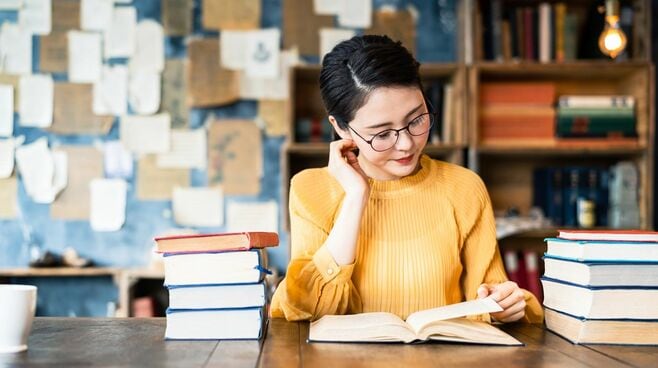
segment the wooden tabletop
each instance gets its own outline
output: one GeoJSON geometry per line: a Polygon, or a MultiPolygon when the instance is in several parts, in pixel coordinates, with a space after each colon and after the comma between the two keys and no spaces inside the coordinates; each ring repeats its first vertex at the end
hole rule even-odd
{"type": "Polygon", "coordinates": [[[527,345],[520,347],[507,347],[436,343],[414,344],[359,344],[307,343],[308,323],[291,323],[280,320],[271,320],[265,341],[164,341],[165,318],[142,319],[98,318],[36,318],[29,341],[29,351],[16,354],[0,354],[0,365],[33,366],[55,365],[60,366],[73,366],[198,367],[324,367],[435,367],[439,366],[506,367],[544,366],[553,367],[652,367],[658,362],[658,347],[618,346],[584,346],[574,345],[536,325],[513,324],[502,326],[505,330],[527,345]]]}

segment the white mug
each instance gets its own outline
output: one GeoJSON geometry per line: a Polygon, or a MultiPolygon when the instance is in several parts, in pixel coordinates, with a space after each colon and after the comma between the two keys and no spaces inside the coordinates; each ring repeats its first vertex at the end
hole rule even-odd
{"type": "Polygon", "coordinates": [[[37,287],[30,285],[4,284],[0,286],[0,353],[14,353],[23,351],[27,349],[27,341],[35,314],[36,306],[37,287]]]}

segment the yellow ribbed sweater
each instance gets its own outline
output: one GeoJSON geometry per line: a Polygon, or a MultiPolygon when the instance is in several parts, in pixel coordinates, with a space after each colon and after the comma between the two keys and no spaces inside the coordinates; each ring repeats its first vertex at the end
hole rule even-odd
{"type": "MultiPolygon", "coordinates": [[[[339,267],[323,244],[332,228],[345,193],[326,168],[303,170],[292,179],[289,199],[291,223],[291,260],[285,277],[274,294],[271,307],[271,316],[295,320],[313,320],[327,314],[345,314],[380,311],[391,312],[404,319],[413,312],[477,298],[477,287],[484,283],[499,283],[507,280],[496,241],[494,219],[490,200],[484,184],[476,174],[462,167],[422,156],[420,171],[398,180],[387,181],[369,180],[371,190],[360,228],[355,263],[339,267]]],[[[543,319],[543,312],[536,298],[526,290],[526,321],[540,323],[543,319]]]]}

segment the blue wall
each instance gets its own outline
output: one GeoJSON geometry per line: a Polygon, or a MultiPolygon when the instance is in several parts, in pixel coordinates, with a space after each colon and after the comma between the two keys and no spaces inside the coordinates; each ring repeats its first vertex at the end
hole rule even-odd
{"type": "MultiPolygon", "coordinates": [[[[24,267],[29,261],[28,244],[35,241],[45,250],[61,253],[65,247],[74,247],[82,257],[91,258],[98,266],[135,267],[148,265],[153,236],[165,230],[177,227],[166,213],[170,211],[171,201],[138,201],[135,196],[135,177],[129,181],[125,226],[120,231],[105,233],[93,232],[88,221],[67,221],[51,219],[49,205],[34,204],[19,184],[19,207],[22,214],[20,220],[0,221],[0,267],[24,267]],[[25,233],[31,233],[31,239],[26,239],[25,233]]],[[[32,283],[40,286],[38,315],[105,315],[108,302],[116,300],[116,291],[109,278],[77,278],[73,279],[24,279],[19,281],[32,283]]],[[[456,60],[456,0],[438,0],[434,1],[372,0],[375,9],[388,4],[402,9],[411,4],[419,10],[416,45],[418,60],[428,62],[450,62],[456,60]]],[[[263,136],[264,177],[261,184],[262,192],[256,197],[227,197],[228,200],[275,200],[281,205],[280,191],[281,187],[280,157],[283,138],[263,136]]],[[[19,127],[20,116],[15,115],[14,136],[24,135],[28,144],[45,135],[51,144],[91,145],[94,141],[118,140],[118,121],[115,122],[109,134],[101,136],[70,136],[54,134],[38,129],[19,127]]],[[[246,100],[227,106],[210,109],[190,109],[190,128],[199,128],[209,113],[219,117],[256,118],[258,102],[246,100]]],[[[262,27],[280,27],[282,21],[281,0],[262,0],[262,27]]],[[[138,19],[151,18],[160,21],[160,0],[134,0],[131,5],[137,7],[138,19]]],[[[165,42],[167,58],[183,58],[186,54],[185,39],[180,37],[168,37],[165,42]]],[[[281,271],[285,270],[288,259],[288,250],[283,246],[271,251],[271,263],[281,271]]],[[[194,15],[194,34],[199,35],[216,35],[216,32],[202,31],[200,24],[200,0],[195,0],[194,15]]],[[[204,186],[207,179],[204,171],[191,170],[192,186],[204,186]]],[[[33,37],[33,72],[39,72],[39,37],[33,37]]],[[[2,11],[0,15],[0,22],[16,22],[16,12],[2,11]]],[[[55,81],[66,81],[66,74],[54,74],[55,81]]],[[[281,230],[281,244],[287,244],[287,234],[281,230]]],[[[203,228],[198,231],[222,231],[224,228],[203,228]]],[[[318,56],[304,57],[308,62],[317,62],[318,56]]],[[[125,59],[110,60],[111,64],[126,63],[125,59]]]]}

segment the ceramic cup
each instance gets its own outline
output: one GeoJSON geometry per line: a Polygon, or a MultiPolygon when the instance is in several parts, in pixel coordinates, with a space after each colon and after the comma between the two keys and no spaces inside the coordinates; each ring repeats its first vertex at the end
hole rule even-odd
{"type": "Polygon", "coordinates": [[[37,287],[30,285],[4,284],[0,286],[0,353],[14,353],[23,351],[27,349],[27,343],[35,313],[37,296],[37,287]]]}

